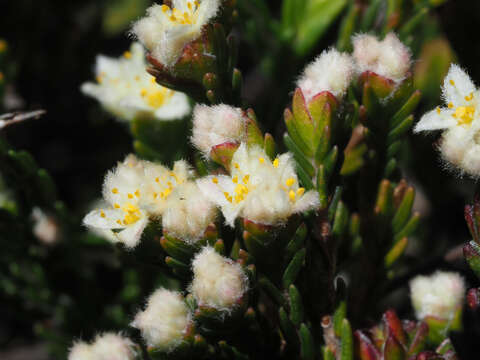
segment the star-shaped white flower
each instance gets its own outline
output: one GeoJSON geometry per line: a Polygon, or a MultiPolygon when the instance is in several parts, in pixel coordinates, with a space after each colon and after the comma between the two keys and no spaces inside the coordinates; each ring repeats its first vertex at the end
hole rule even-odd
{"type": "Polygon", "coordinates": [[[148,214],[142,207],[142,195],[144,187],[144,166],[143,162],[138,160],[132,155],[130,155],[112,171],[107,174],[103,187],[103,196],[105,200],[110,206],[109,208],[95,210],[86,215],[83,221],[86,226],[100,230],[111,239],[115,238],[129,248],[133,248],[138,244],[144,229],[148,223],[148,214]]]}
{"type": "Polygon", "coordinates": [[[97,83],[88,82],[82,85],[81,89],[83,93],[97,99],[105,109],[121,120],[130,121],[138,117],[149,117],[164,121],[181,119],[190,113],[190,105],[186,95],[161,86],[155,82],[155,78],[148,74],[146,70],[146,64],[144,51],[142,45],[138,43],[132,43],[130,51],[125,52],[123,56],[117,59],[99,55],[97,59],[95,71],[97,83]]]}
{"type": "Polygon", "coordinates": [[[220,0],[172,0],[172,9],[167,5],[160,5],[156,4],[150,7],[147,11],[147,16],[136,23],[133,28],[133,32],[158,61],[167,67],[173,66],[180,56],[185,45],[195,40],[200,37],[202,31],[202,27],[210,21],[218,12],[220,5],[220,0]]]}
{"type": "Polygon", "coordinates": [[[319,204],[318,195],[315,191],[305,192],[305,189],[299,186],[292,155],[288,153],[281,155],[272,162],[261,147],[247,148],[246,144],[242,143],[233,156],[231,163],[231,176],[226,175],[210,176],[197,180],[199,188],[207,198],[220,207],[227,224],[233,227],[235,218],[240,217],[262,224],[273,225],[284,223],[292,214],[318,208],[319,204]]]}
{"type": "Polygon", "coordinates": [[[462,171],[476,177],[480,176],[480,93],[476,88],[474,84],[467,74],[458,65],[452,64],[443,84],[442,93],[446,106],[437,108],[425,114],[414,128],[414,132],[443,130],[442,139],[439,148],[443,158],[462,171]]]}

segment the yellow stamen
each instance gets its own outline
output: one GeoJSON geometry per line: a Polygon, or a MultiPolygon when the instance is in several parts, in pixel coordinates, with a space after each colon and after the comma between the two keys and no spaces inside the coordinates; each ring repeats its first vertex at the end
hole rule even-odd
{"type": "Polygon", "coordinates": [[[292,190],[290,190],[288,194],[289,195],[289,199],[292,201],[294,201],[296,196],[294,191],[292,190]]]}
{"type": "Polygon", "coordinates": [[[290,178],[286,180],[286,184],[289,188],[291,186],[295,183],[295,179],[294,178],[290,178]]]}
{"type": "Polygon", "coordinates": [[[118,194],[118,189],[116,188],[114,188],[111,190],[113,194],[118,194]]]}
{"type": "Polygon", "coordinates": [[[117,220],[116,223],[120,225],[122,225],[122,222],[119,220],[117,220]]]}
{"type": "Polygon", "coordinates": [[[259,157],[259,162],[263,164],[265,160],[263,157],[259,157]]]}
{"type": "Polygon", "coordinates": [[[135,196],[140,197],[140,193],[139,190],[137,190],[134,192],[135,196]]]}
{"type": "Polygon", "coordinates": [[[142,88],[140,92],[141,96],[144,97],[145,97],[148,92],[145,88],[142,88]]]}
{"type": "Polygon", "coordinates": [[[279,165],[279,160],[277,157],[273,162],[273,165],[276,169],[279,165]]]}
{"type": "Polygon", "coordinates": [[[169,6],[165,5],[161,5],[161,9],[164,13],[168,11],[170,9],[169,6]]]}
{"type": "Polygon", "coordinates": [[[214,184],[218,184],[218,178],[214,177],[213,179],[212,177],[212,181],[214,184]]]}
{"type": "Polygon", "coordinates": [[[244,184],[247,184],[249,180],[250,175],[248,174],[244,176],[242,180],[244,184]]]}
{"type": "Polygon", "coordinates": [[[4,40],[0,40],[0,53],[4,52],[7,48],[7,42],[4,40]]]}
{"type": "Polygon", "coordinates": [[[155,200],[158,196],[158,193],[154,192],[153,195],[153,196],[155,200]]]}
{"type": "Polygon", "coordinates": [[[448,108],[453,108],[454,107],[453,103],[449,102],[451,103],[448,103],[448,108]]]}
{"type": "Polygon", "coordinates": [[[455,86],[455,84],[454,80],[450,79],[452,80],[449,80],[449,83],[453,86],[455,86]]]}
{"type": "Polygon", "coordinates": [[[188,9],[191,10],[192,9],[192,5],[189,1],[187,4],[188,9]]]}
{"type": "Polygon", "coordinates": [[[232,180],[233,183],[238,183],[238,176],[234,176],[232,180]]]}
{"type": "Polygon", "coordinates": [[[155,179],[155,183],[156,181],[158,184],[159,180],[159,177],[156,177],[155,179]]]}
{"type": "Polygon", "coordinates": [[[436,110],[439,115],[441,113],[441,109],[438,107],[437,106],[436,110]]]}
{"type": "Polygon", "coordinates": [[[467,101],[471,101],[473,98],[473,93],[471,93],[467,96],[465,96],[465,100],[467,101]]]}
{"type": "Polygon", "coordinates": [[[234,164],[234,167],[237,169],[239,169],[239,165],[236,161],[234,164]]]}
{"type": "Polygon", "coordinates": [[[106,217],[105,213],[102,211],[101,210],[100,215],[103,219],[104,218],[106,217]]]}
{"type": "Polygon", "coordinates": [[[127,195],[129,199],[132,199],[133,197],[133,195],[129,193],[128,195],[127,195]]]}
{"type": "Polygon", "coordinates": [[[456,108],[454,115],[456,115],[454,117],[458,119],[458,124],[461,125],[470,125],[473,120],[473,119],[475,112],[475,107],[471,106],[463,106],[456,108]]]}
{"type": "Polygon", "coordinates": [[[132,56],[131,52],[129,51],[125,51],[123,55],[126,59],[130,59],[132,56]]]}
{"type": "Polygon", "coordinates": [[[114,206],[115,209],[119,209],[120,207],[121,206],[117,203],[115,203],[114,206]]]}
{"type": "Polygon", "coordinates": [[[298,196],[302,196],[304,194],[305,190],[304,188],[298,188],[297,193],[298,196]]]}

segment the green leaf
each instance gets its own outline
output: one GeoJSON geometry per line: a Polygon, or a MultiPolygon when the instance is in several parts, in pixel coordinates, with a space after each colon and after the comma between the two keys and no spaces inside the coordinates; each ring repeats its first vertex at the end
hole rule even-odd
{"type": "Polygon", "coordinates": [[[293,237],[287,245],[285,251],[285,259],[290,260],[300,249],[302,247],[306,237],[308,229],[304,222],[297,229],[293,237]]]}
{"type": "Polygon", "coordinates": [[[294,283],[303,265],[305,259],[306,253],[306,249],[304,248],[297,252],[297,253],[287,267],[284,273],[282,278],[282,282],[284,289],[288,289],[290,285],[294,283]]]}
{"type": "Polygon", "coordinates": [[[333,315],[333,324],[335,335],[336,337],[340,338],[342,333],[343,324],[343,320],[346,318],[347,312],[347,306],[345,301],[341,301],[338,306],[333,315]]]}
{"type": "Polygon", "coordinates": [[[276,154],[276,146],[275,141],[272,135],[268,133],[266,133],[264,139],[264,148],[266,153],[269,157],[269,158],[273,160],[275,158],[276,154]]]}
{"type": "Polygon", "coordinates": [[[264,290],[277,305],[282,306],[285,302],[285,300],[281,292],[267,277],[263,276],[259,278],[258,283],[260,287],[264,290]]]}
{"type": "Polygon", "coordinates": [[[416,90],[397,112],[393,116],[390,123],[390,128],[393,129],[397,128],[415,109],[418,105],[421,99],[421,92],[418,90],[416,90]]]}
{"type": "Polygon", "coordinates": [[[402,238],[410,236],[417,228],[419,224],[420,220],[420,216],[419,213],[414,213],[414,214],[400,232],[396,234],[394,238],[394,242],[400,241],[402,238]]]}
{"type": "Polygon", "coordinates": [[[351,327],[349,321],[345,318],[344,318],[342,323],[341,338],[341,351],[340,360],[352,360],[354,359],[353,346],[353,336],[351,327]]]}
{"type": "Polygon", "coordinates": [[[308,360],[314,360],[315,358],[315,351],[314,347],[313,338],[310,331],[305,323],[302,323],[300,327],[299,336],[300,334],[301,348],[301,359],[308,360]]]}
{"type": "Polygon", "coordinates": [[[290,319],[295,326],[299,326],[302,321],[303,321],[304,313],[302,299],[299,291],[294,285],[290,285],[289,289],[290,311],[290,319]]]}
{"type": "Polygon", "coordinates": [[[290,320],[284,308],[280,306],[279,312],[279,316],[280,326],[283,333],[289,345],[294,346],[299,343],[298,342],[298,338],[295,327],[294,326],[290,320]]]}
{"type": "Polygon", "coordinates": [[[284,134],[284,142],[287,148],[292,152],[297,163],[310,178],[315,174],[315,170],[313,166],[305,156],[302,152],[292,140],[288,134],[284,134]]]}
{"type": "Polygon", "coordinates": [[[388,133],[387,140],[387,144],[390,144],[406,133],[408,131],[409,131],[413,124],[414,120],[414,119],[413,115],[410,115],[402,121],[393,129],[388,133]]]}
{"type": "Polygon", "coordinates": [[[345,205],[341,200],[338,204],[335,214],[335,216],[332,229],[332,233],[337,239],[342,236],[347,228],[348,224],[349,216],[348,210],[345,205]]]}
{"type": "Polygon", "coordinates": [[[405,225],[410,217],[413,204],[415,197],[415,190],[413,187],[409,187],[405,193],[392,221],[392,228],[394,233],[398,233],[405,225]]]}
{"type": "Polygon", "coordinates": [[[353,1],[351,1],[351,5],[347,14],[342,21],[338,37],[337,43],[337,47],[338,51],[346,52],[345,51],[351,52],[352,48],[351,37],[355,31],[356,25],[360,11],[360,6],[353,1]]]}
{"type": "Polygon", "coordinates": [[[405,237],[400,240],[394,244],[394,245],[386,255],[384,260],[385,268],[390,268],[400,257],[404,252],[408,244],[408,239],[409,238],[405,237]]]}

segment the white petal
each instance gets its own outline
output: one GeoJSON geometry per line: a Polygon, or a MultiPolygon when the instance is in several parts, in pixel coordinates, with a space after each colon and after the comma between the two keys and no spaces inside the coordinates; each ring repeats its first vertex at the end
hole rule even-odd
{"type": "Polygon", "coordinates": [[[230,177],[223,175],[217,176],[208,176],[197,180],[196,182],[200,190],[207,199],[219,206],[225,206],[230,204],[225,197],[224,192],[232,193],[234,189],[234,185],[232,182],[230,177]],[[217,183],[212,182],[215,177],[217,179],[217,183]]]}
{"type": "Polygon", "coordinates": [[[148,217],[143,215],[140,219],[117,234],[119,241],[123,243],[128,248],[132,248],[136,246],[140,240],[143,231],[148,223],[148,217]]]}
{"type": "Polygon", "coordinates": [[[423,131],[427,131],[447,129],[455,126],[457,122],[451,115],[451,112],[444,109],[440,109],[440,115],[436,109],[424,114],[419,122],[414,126],[414,132],[417,133],[423,131]]]}
{"type": "Polygon", "coordinates": [[[294,209],[294,213],[299,213],[311,210],[316,209],[320,206],[319,200],[319,196],[317,192],[312,190],[307,192],[302,196],[302,197],[295,202],[294,209]]]}
{"type": "Polygon", "coordinates": [[[457,65],[456,64],[452,64],[447,75],[444,80],[443,88],[442,89],[444,98],[446,103],[453,103],[455,107],[465,105],[466,103],[465,97],[476,91],[475,85],[474,84],[466,72],[457,65]]]}
{"type": "Polygon", "coordinates": [[[109,230],[110,229],[123,228],[126,226],[118,225],[117,220],[121,219],[123,214],[121,211],[113,209],[108,210],[94,210],[87,214],[83,220],[84,225],[94,228],[103,229],[109,230]]]}

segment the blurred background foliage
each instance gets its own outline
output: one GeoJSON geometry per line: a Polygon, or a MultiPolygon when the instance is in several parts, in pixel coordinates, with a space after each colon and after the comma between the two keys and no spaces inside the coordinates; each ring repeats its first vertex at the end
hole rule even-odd
{"type": "MultiPolygon", "coordinates": [[[[119,250],[81,228],[80,219],[99,196],[104,173],[132,150],[132,140],[127,126],[112,119],[92,100],[80,95],[80,84],[93,77],[93,65],[97,54],[117,56],[127,49],[131,40],[128,31],[130,23],[142,15],[152,1],[146,0],[123,0],[43,1],[18,0],[3,2],[0,18],[0,38],[5,40],[5,49],[0,54],[0,95],[5,99],[0,105],[1,113],[16,110],[47,109],[47,115],[1,130],[0,170],[13,169],[27,159],[7,149],[25,150],[35,157],[25,166],[33,171],[27,179],[23,177],[0,185],[10,190],[10,195],[0,195],[0,218],[11,217],[15,222],[2,221],[0,227],[1,250],[0,255],[0,349],[48,340],[55,359],[64,358],[73,337],[89,338],[98,330],[122,329],[152,289],[170,280],[160,274],[157,259],[151,257],[153,243],[144,242],[134,254],[119,250]],[[43,245],[32,234],[31,208],[40,205],[62,224],[60,242],[49,246],[43,245]],[[54,179],[58,193],[44,203],[26,194],[21,181],[40,182],[44,172],[54,179]],[[25,199],[25,207],[12,202],[9,197],[25,199]]],[[[349,46],[337,43],[338,31],[342,22],[349,14],[348,0],[283,1],[237,0],[239,19],[233,30],[240,40],[238,67],[244,74],[243,96],[247,105],[253,107],[265,130],[278,136],[284,132],[282,113],[294,88],[294,81],[306,63],[330,45],[349,46]]],[[[440,166],[430,137],[410,136],[409,142],[404,145],[403,158],[406,176],[418,189],[416,208],[422,212],[423,221],[417,241],[411,249],[409,269],[399,281],[405,285],[412,274],[430,272],[438,268],[461,270],[471,284],[475,283],[473,276],[466,268],[458,246],[469,238],[463,218],[463,206],[473,192],[473,182],[467,179],[459,180],[440,166]]],[[[480,1],[461,0],[446,2],[421,19],[421,26],[407,42],[414,54],[415,82],[424,94],[418,115],[438,104],[441,81],[451,61],[458,61],[480,84],[480,46],[476,46],[475,36],[480,15],[480,1]]],[[[465,354],[474,344],[480,322],[471,317],[465,320],[464,336],[460,338],[459,355],[465,354]]],[[[400,315],[409,314],[410,308],[398,308],[400,315]]],[[[370,1],[356,1],[361,7],[370,1]]],[[[394,305],[402,303],[392,298],[394,305]]],[[[423,1],[412,1],[420,6],[423,1]]]]}

